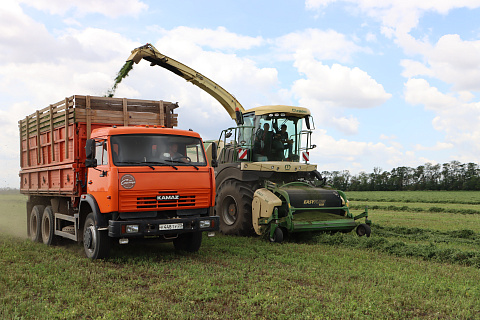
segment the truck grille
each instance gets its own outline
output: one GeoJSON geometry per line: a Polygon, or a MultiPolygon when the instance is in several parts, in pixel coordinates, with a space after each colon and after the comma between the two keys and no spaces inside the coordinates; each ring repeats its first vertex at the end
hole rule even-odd
{"type": "Polygon", "coordinates": [[[205,192],[204,190],[199,190],[197,191],[192,191],[179,193],[175,191],[149,192],[121,192],[119,201],[120,211],[131,211],[144,209],[147,210],[172,210],[185,208],[204,207],[209,207],[209,191],[205,192]],[[159,200],[156,196],[165,196],[163,200],[159,200]]]}

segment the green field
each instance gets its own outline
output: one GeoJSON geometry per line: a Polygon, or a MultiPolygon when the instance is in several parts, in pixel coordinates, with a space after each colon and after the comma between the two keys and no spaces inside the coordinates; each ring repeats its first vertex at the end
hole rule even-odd
{"type": "MultiPolygon", "coordinates": [[[[440,192],[402,193],[350,192],[352,207],[376,204],[377,208],[369,210],[373,224],[371,238],[359,238],[354,234],[304,234],[281,244],[271,244],[258,237],[233,237],[218,235],[212,238],[205,237],[202,247],[197,254],[176,254],[171,244],[143,242],[115,246],[109,259],[102,261],[90,261],[84,257],[82,247],[67,243],[53,248],[25,240],[25,197],[18,195],[0,195],[0,306],[0,319],[298,319],[480,319],[480,213],[429,212],[430,204],[440,207],[452,204],[456,197],[440,192]],[[408,206],[400,210],[382,210],[393,203],[398,207],[408,206]],[[422,212],[414,208],[428,208],[422,212]],[[410,195],[410,201],[401,201],[410,195]]],[[[477,205],[473,198],[480,199],[480,193],[469,192],[470,198],[457,196],[459,209],[477,205]]]]}

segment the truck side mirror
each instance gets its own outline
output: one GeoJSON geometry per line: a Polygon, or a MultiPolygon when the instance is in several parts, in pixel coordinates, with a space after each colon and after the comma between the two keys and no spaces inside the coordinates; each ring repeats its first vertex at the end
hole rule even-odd
{"type": "Polygon", "coordinates": [[[212,167],[216,167],[218,166],[217,153],[217,144],[216,142],[212,142],[211,151],[212,149],[212,156],[211,165],[212,167]]]}
{"type": "Polygon", "coordinates": [[[95,148],[96,148],[94,139],[87,139],[85,149],[86,155],[85,166],[88,167],[96,167],[97,165],[97,161],[95,157],[95,148]]]}

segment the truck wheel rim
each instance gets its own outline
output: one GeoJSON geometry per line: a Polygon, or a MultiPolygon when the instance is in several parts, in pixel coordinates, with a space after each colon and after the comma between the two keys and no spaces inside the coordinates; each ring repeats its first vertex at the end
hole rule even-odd
{"type": "Polygon", "coordinates": [[[84,242],[85,248],[89,250],[89,251],[93,251],[95,247],[96,240],[96,236],[94,226],[89,226],[86,230],[84,234],[84,242]]]}
{"type": "Polygon", "coordinates": [[[42,237],[44,241],[44,242],[48,240],[50,233],[50,220],[48,216],[46,215],[45,214],[43,218],[44,220],[42,226],[42,237]]]}
{"type": "Polygon", "coordinates": [[[236,222],[237,218],[238,208],[237,204],[234,198],[230,196],[227,196],[224,200],[222,208],[223,208],[222,213],[222,217],[224,222],[228,225],[232,225],[236,222]]]}
{"type": "Polygon", "coordinates": [[[38,218],[36,214],[32,214],[30,221],[30,226],[31,234],[34,235],[37,233],[37,220],[38,218]]]}

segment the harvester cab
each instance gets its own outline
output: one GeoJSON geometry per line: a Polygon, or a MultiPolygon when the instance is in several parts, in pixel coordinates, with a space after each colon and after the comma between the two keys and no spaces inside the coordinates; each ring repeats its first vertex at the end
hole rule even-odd
{"type": "Polygon", "coordinates": [[[266,162],[270,161],[293,162],[298,162],[302,161],[307,163],[309,159],[309,150],[317,147],[311,143],[312,126],[313,122],[308,109],[304,108],[280,105],[273,106],[264,106],[251,109],[247,111],[241,116],[242,120],[238,126],[229,128],[222,131],[219,141],[228,141],[227,147],[220,150],[220,163],[239,161],[244,162],[266,162]],[[307,128],[302,130],[304,122],[307,128]],[[234,149],[233,153],[228,149],[234,149]]]}
{"type": "Polygon", "coordinates": [[[208,93],[222,105],[237,125],[222,131],[218,140],[213,143],[205,143],[207,155],[218,155],[218,159],[210,159],[215,161],[216,199],[215,210],[220,219],[220,231],[225,234],[244,235],[255,234],[268,236],[271,241],[281,242],[286,234],[307,231],[336,231],[349,232],[356,227],[357,235],[370,235],[370,223],[367,210],[354,217],[349,210],[346,195],[342,192],[327,187],[316,166],[309,163],[309,151],[316,147],[312,142],[313,119],[308,108],[279,105],[258,107],[245,110],[236,98],[219,85],[207,77],[185,65],[161,53],[150,43],[133,50],[123,69],[129,70],[134,63],[138,63],[143,59],[149,62],[152,66],[157,65],[174,73],[208,93]],[[365,223],[361,224],[356,222],[361,218],[365,218],[365,223]]]}

